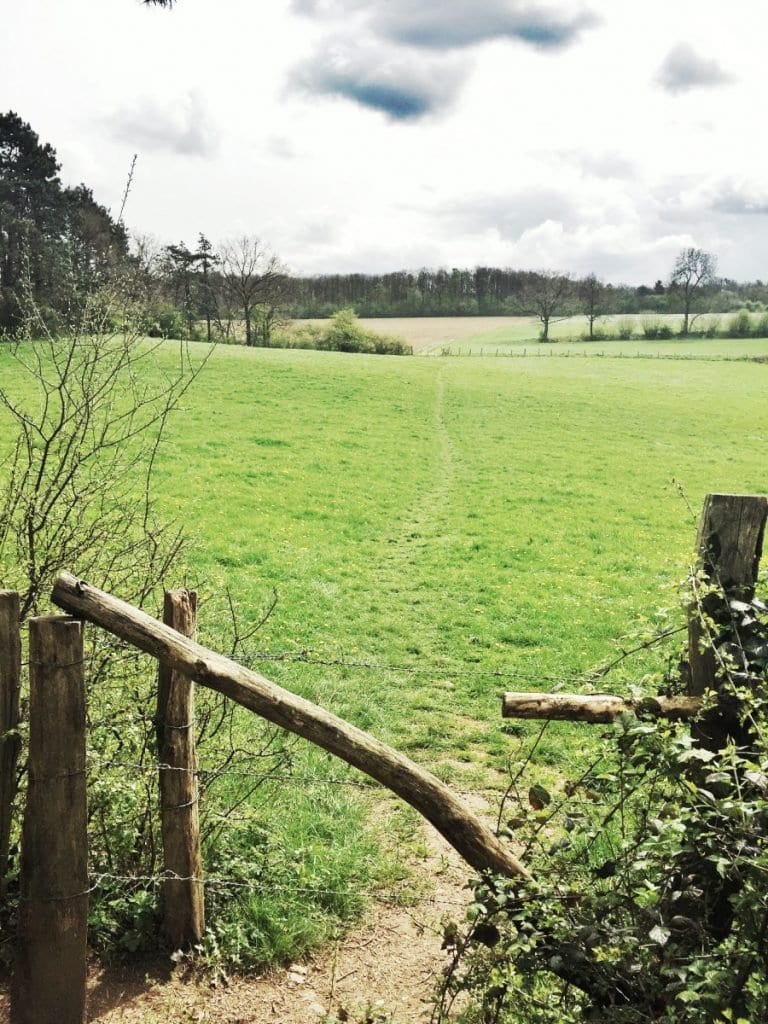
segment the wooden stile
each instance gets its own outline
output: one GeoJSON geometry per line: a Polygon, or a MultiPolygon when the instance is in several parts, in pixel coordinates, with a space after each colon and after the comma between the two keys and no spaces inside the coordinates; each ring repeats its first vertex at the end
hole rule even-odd
{"type": "Polygon", "coordinates": [[[86,945],[88,906],[86,780],[85,773],[86,729],[82,623],[66,616],[30,619],[29,765],[27,803],[23,821],[18,945],[11,991],[11,1024],[81,1024],[85,1021],[86,971],[86,945]]]}
{"type": "Polygon", "coordinates": [[[145,613],[65,572],[57,578],[51,598],[57,605],[96,624],[206,686],[224,694],[269,721],[307,739],[364,772],[407,801],[440,831],[456,850],[477,872],[491,872],[530,880],[530,873],[502,842],[441,781],[398,752],[357,727],[278,686],[258,674],[184,637],[145,613]]]}
{"type": "MultiPolygon", "coordinates": [[[[161,825],[165,873],[169,876],[163,887],[163,930],[174,949],[186,948],[200,941],[205,929],[202,856],[200,843],[198,766],[195,744],[194,681],[161,662],[159,667],[157,720],[158,752],[160,768],[161,825]]],[[[197,593],[193,591],[175,590],[165,592],[164,623],[185,637],[194,637],[196,630],[197,593]]]]}
{"type": "Polygon", "coordinates": [[[4,892],[7,874],[13,803],[17,786],[16,776],[18,755],[20,746],[18,733],[21,674],[20,601],[18,593],[8,591],[0,591],[0,894],[4,892]]]}

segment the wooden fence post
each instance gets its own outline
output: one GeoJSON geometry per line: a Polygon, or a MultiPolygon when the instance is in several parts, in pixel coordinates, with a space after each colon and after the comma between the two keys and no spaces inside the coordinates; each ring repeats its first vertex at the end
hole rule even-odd
{"type": "Polygon", "coordinates": [[[22,837],[18,948],[11,993],[11,1024],[81,1024],[85,1019],[86,983],[86,943],[88,903],[85,743],[86,729],[82,623],[66,616],[30,619],[30,648],[29,765],[27,798],[22,837]]]}
{"type": "MultiPolygon", "coordinates": [[[[727,623],[731,615],[728,604],[731,600],[749,601],[753,599],[762,551],[768,506],[768,498],[760,496],[721,494],[707,495],[700,520],[697,541],[697,554],[703,578],[697,589],[700,593],[691,606],[688,639],[689,680],[688,693],[692,696],[700,696],[708,689],[715,689],[724,676],[712,645],[708,627],[701,617],[709,616],[727,623]],[[710,583],[715,585],[716,590],[707,594],[706,587],[710,583]]],[[[738,729],[738,722],[722,707],[705,716],[703,722],[696,725],[695,732],[704,744],[716,749],[723,746],[728,736],[738,729]]]]}
{"type": "Polygon", "coordinates": [[[19,747],[18,725],[19,721],[19,699],[21,675],[20,605],[19,594],[8,591],[0,591],[0,896],[5,889],[11,828],[12,807],[16,792],[16,772],[19,747]]]}
{"type": "MultiPolygon", "coordinates": [[[[169,875],[163,886],[163,931],[175,949],[189,947],[202,939],[205,930],[202,856],[200,847],[198,766],[195,745],[194,718],[194,682],[161,662],[159,667],[157,723],[160,772],[161,822],[165,872],[169,875]]],[[[184,636],[194,638],[196,627],[197,595],[195,591],[176,590],[165,593],[163,622],[184,636]]]]}

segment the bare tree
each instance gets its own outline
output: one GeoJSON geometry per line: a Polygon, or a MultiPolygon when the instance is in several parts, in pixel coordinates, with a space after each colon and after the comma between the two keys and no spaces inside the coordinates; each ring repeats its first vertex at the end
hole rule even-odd
{"type": "Polygon", "coordinates": [[[683,317],[683,322],[680,333],[684,336],[688,334],[691,326],[699,313],[693,313],[694,306],[716,280],[717,260],[715,256],[701,249],[688,248],[681,251],[676,260],[670,279],[670,285],[681,297],[683,317]]]}
{"type": "Polygon", "coordinates": [[[74,565],[84,575],[120,589],[142,603],[161,581],[180,550],[182,536],[176,527],[161,524],[155,514],[152,484],[155,462],[170,413],[204,366],[209,350],[194,355],[183,345],[175,361],[164,344],[149,345],[142,337],[142,316],[121,286],[91,294],[68,329],[54,338],[30,299],[28,334],[35,342],[11,342],[10,351],[19,371],[10,384],[0,385],[0,407],[17,435],[5,473],[6,486],[0,504],[0,583],[21,592],[23,617],[38,613],[57,572],[74,565]]]}
{"type": "Polygon", "coordinates": [[[573,297],[573,284],[569,276],[549,270],[527,273],[515,300],[515,304],[519,311],[528,315],[535,315],[542,325],[540,337],[541,342],[549,342],[549,328],[551,323],[568,317],[571,313],[571,305],[573,297]]]}
{"type": "Polygon", "coordinates": [[[578,295],[581,302],[583,314],[587,318],[589,327],[589,339],[594,341],[594,325],[599,318],[605,315],[608,309],[608,290],[604,282],[592,272],[580,282],[578,288],[578,295]]]}
{"type": "Polygon", "coordinates": [[[248,346],[256,345],[258,337],[256,328],[260,318],[267,323],[267,330],[275,317],[274,311],[279,303],[279,296],[285,288],[286,270],[278,258],[256,237],[243,236],[238,239],[226,242],[220,247],[221,261],[221,274],[226,295],[232,306],[236,306],[242,314],[245,327],[245,341],[248,346]]]}

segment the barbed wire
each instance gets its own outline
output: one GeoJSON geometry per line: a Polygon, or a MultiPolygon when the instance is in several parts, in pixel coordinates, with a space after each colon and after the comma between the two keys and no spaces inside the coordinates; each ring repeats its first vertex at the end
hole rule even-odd
{"type": "Polygon", "coordinates": [[[20,894],[20,902],[51,903],[80,899],[106,887],[104,883],[119,883],[126,889],[139,890],[157,889],[171,882],[198,884],[205,889],[293,894],[311,897],[330,897],[346,899],[366,899],[396,907],[407,907],[417,905],[449,906],[464,909],[471,900],[469,894],[466,901],[451,900],[431,894],[417,893],[410,889],[394,890],[387,891],[377,887],[338,889],[319,886],[295,886],[270,882],[262,884],[248,880],[190,875],[183,876],[169,871],[158,874],[136,875],[122,875],[110,872],[90,872],[88,886],[74,893],[33,897],[20,894]]]}
{"type": "MultiPolygon", "coordinates": [[[[203,782],[229,778],[250,779],[264,784],[275,783],[290,783],[299,785],[336,786],[387,794],[391,792],[386,786],[373,780],[361,780],[309,775],[286,771],[248,771],[226,768],[221,770],[214,768],[192,768],[151,761],[143,763],[95,758],[88,754],[87,770],[97,769],[127,771],[159,776],[160,772],[175,772],[199,777],[203,782]]],[[[477,797],[479,791],[499,796],[502,791],[500,787],[483,786],[479,789],[463,790],[452,786],[452,791],[458,796],[466,798],[477,797]]],[[[250,820],[249,816],[233,817],[225,812],[212,811],[213,815],[232,820],[250,820]]]]}

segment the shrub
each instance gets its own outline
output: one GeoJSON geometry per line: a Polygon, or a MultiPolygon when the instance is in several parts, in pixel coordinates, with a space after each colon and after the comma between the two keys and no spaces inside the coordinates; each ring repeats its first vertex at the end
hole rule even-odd
{"type": "Polygon", "coordinates": [[[719,336],[721,332],[721,323],[720,318],[715,316],[708,319],[705,323],[703,329],[704,336],[707,338],[715,338],[719,336]]]}
{"type": "Polygon", "coordinates": [[[626,318],[619,321],[617,325],[617,333],[619,340],[630,340],[633,338],[634,330],[634,324],[632,320],[626,318]]]}
{"type": "Polygon", "coordinates": [[[670,340],[674,335],[673,329],[669,324],[657,322],[644,322],[642,326],[643,332],[643,337],[647,340],[670,340]]]}
{"type": "Polygon", "coordinates": [[[753,332],[752,319],[747,309],[741,309],[738,314],[729,321],[726,331],[727,337],[743,338],[750,337],[753,332]]]}
{"type": "MultiPolygon", "coordinates": [[[[693,728],[642,714],[622,716],[614,726],[612,755],[603,754],[556,798],[538,783],[530,788],[528,802],[509,824],[526,847],[536,882],[523,886],[506,878],[477,885],[467,937],[446,937],[456,954],[443,984],[440,1017],[460,991],[476,998],[480,1013],[471,1020],[504,1023],[574,1024],[586,1020],[608,1024],[746,1024],[768,1019],[768,979],[765,968],[765,939],[768,932],[768,836],[768,705],[764,688],[768,673],[768,611],[761,600],[737,603],[713,586],[702,591],[697,579],[693,589],[702,606],[707,639],[722,669],[718,710],[705,710],[693,728]],[[728,743],[712,738],[726,725],[728,743]],[[746,689],[744,678],[763,682],[746,689]]],[[[666,679],[667,686],[681,686],[675,672],[666,679]]]]}
{"type": "Polygon", "coordinates": [[[768,338],[768,312],[764,312],[760,317],[757,323],[754,327],[754,337],[768,338]]]}
{"type": "Polygon", "coordinates": [[[353,309],[343,309],[333,315],[328,326],[315,324],[306,324],[288,334],[275,339],[274,344],[278,347],[359,353],[393,355],[412,355],[412,346],[399,337],[380,334],[366,330],[360,324],[353,309]]]}
{"type": "Polygon", "coordinates": [[[643,337],[647,340],[654,340],[658,338],[661,327],[660,323],[644,321],[642,325],[643,337]]]}
{"type": "Polygon", "coordinates": [[[154,338],[181,339],[185,336],[186,328],[184,316],[180,311],[172,307],[165,307],[155,313],[147,324],[146,331],[148,336],[154,338]]]}

